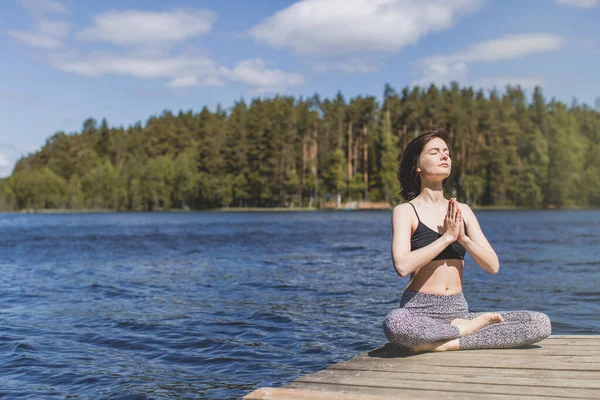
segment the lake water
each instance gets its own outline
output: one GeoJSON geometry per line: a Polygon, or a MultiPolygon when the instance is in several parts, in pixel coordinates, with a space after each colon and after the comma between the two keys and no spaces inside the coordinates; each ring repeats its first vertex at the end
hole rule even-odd
{"type": "MultiPolygon", "coordinates": [[[[394,271],[390,255],[391,211],[357,212],[56,214],[0,214],[0,344],[3,356],[0,362],[0,397],[45,399],[84,398],[136,399],[185,398],[239,398],[260,386],[278,386],[387,343],[381,327],[384,316],[396,307],[409,278],[401,279],[394,271]]],[[[463,290],[472,311],[521,309],[538,310],[551,316],[553,334],[600,334],[600,210],[572,210],[564,211],[476,211],[481,227],[499,256],[502,269],[494,276],[480,269],[468,255],[466,259],[463,290]]]]}

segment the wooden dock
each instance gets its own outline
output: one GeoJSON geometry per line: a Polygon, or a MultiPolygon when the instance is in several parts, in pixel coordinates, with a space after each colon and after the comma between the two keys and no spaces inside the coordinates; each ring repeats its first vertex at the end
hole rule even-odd
{"type": "Polygon", "coordinates": [[[600,399],[600,335],[553,335],[532,345],[511,349],[484,349],[411,354],[388,343],[371,351],[360,354],[348,361],[338,363],[318,372],[303,376],[279,388],[260,388],[244,396],[244,400],[287,399],[317,400],[332,399],[361,400],[404,399],[529,399],[551,400],[556,399],[600,399]]]}

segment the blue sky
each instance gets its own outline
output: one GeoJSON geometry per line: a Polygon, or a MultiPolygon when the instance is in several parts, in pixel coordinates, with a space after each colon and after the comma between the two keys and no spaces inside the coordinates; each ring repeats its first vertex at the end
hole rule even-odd
{"type": "Polygon", "coordinates": [[[574,99],[592,105],[600,93],[600,0],[257,0],[229,1],[197,0],[161,1],[105,0],[96,2],[69,0],[4,0],[0,6],[1,33],[0,94],[0,176],[9,176],[18,157],[39,149],[55,131],[79,132],[85,118],[106,119],[110,126],[128,126],[166,110],[199,110],[205,105],[212,109],[219,103],[228,109],[236,99],[279,94],[310,97],[315,93],[331,98],[340,89],[347,99],[361,94],[381,97],[386,82],[399,90],[406,86],[436,84],[440,86],[456,79],[461,85],[502,89],[506,83],[519,84],[530,94],[534,85],[540,85],[546,98],[554,97],[569,104],[574,99]]]}

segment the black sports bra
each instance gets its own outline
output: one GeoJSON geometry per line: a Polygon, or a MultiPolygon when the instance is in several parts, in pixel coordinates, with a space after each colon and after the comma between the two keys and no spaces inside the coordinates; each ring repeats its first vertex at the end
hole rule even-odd
{"type": "MultiPolygon", "coordinates": [[[[419,217],[413,204],[409,202],[409,203],[413,208],[418,219],[419,223],[411,238],[411,251],[427,246],[443,235],[434,231],[421,222],[419,217]]],[[[464,260],[464,256],[467,250],[457,240],[449,245],[440,253],[434,258],[431,260],[454,259],[459,259],[464,260]]],[[[465,226],[465,234],[467,231],[466,222],[464,222],[465,226]]]]}

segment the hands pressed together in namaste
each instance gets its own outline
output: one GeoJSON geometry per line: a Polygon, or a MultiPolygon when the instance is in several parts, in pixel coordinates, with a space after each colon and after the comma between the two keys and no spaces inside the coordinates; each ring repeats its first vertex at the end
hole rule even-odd
{"type": "Polygon", "coordinates": [[[444,234],[450,237],[453,241],[457,241],[461,242],[467,238],[465,231],[463,217],[458,202],[455,197],[449,200],[447,213],[444,220],[444,234]]]}

